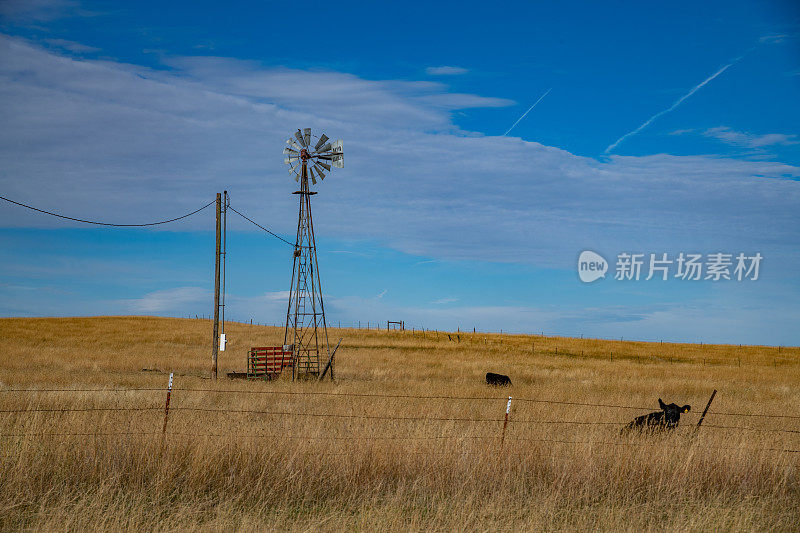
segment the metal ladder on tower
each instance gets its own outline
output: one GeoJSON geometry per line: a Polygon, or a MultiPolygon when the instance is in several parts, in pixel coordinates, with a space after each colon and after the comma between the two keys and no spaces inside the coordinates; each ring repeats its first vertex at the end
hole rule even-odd
{"type": "MultiPolygon", "coordinates": [[[[298,328],[299,334],[303,336],[295,341],[296,375],[300,377],[315,377],[319,375],[319,360],[318,351],[312,348],[308,344],[311,333],[315,332],[317,324],[315,309],[312,307],[311,313],[306,311],[306,306],[307,302],[305,298],[300,298],[297,307],[297,320],[302,327],[298,328]],[[308,322],[308,317],[312,318],[308,322]]],[[[308,263],[302,262],[299,266],[300,274],[304,286],[302,290],[308,292],[308,263]]],[[[312,339],[316,340],[316,334],[314,334],[312,339]]]]}

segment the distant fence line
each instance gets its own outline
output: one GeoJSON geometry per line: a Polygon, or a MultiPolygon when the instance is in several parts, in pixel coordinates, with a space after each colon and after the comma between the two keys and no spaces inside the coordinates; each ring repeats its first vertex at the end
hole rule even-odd
{"type": "MultiPolygon", "coordinates": [[[[763,348],[774,349],[780,351],[785,350],[800,349],[800,346],[767,345],[711,343],[659,338],[636,338],[591,336],[581,333],[546,332],[542,330],[527,332],[509,331],[505,330],[495,331],[482,330],[475,327],[471,328],[463,328],[457,327],[456,331],[429,328],[404,322],[405,329],[387,328],[387,320],[381,321],[358,321],[350,322],[334,321],[328,322],[327,327],[334,329],[349,329],[379,331],[387,331],[399,334],[427,334],[447,336],[448,334],[452,337],[458,335],[498,335],[522,337],[557,339],[591,340],[633,343],[683,344],[705,346],[725,346],[749,348],[763,348]]],[[[250,325],[266,327],[283,328],[285,324],[235,319],[229,319],[225,323],[235,323],[241,325],[250,325]]],[[[177,318],[211,320],[210,315],[183,315],[177,318]]]]}
{"type": "MultiPolygon", "coordinates": [[[[612,362],[616,359],[643,364],[643,363],[689,364],[704,366],[737,366],[757,364],[761,366],[770,365],[774,367],[800,364],[800,352],[796,358],[782,357],[771,357],[771,361],[761,361],[757,363],[742,362],[741,357],[723,359],[717,358],[666,357],[657,355],[636,355],[616,352],[610,350],[603,352],[596,350],[582,349],[576,352],[557,347],[544,349],[536,347],[536,339],[567,339],[589,341],[607,341],[652,344],[697,344],[704,347],[704,343],[692,343],[658,340],[629,339],[625,341],[621,338],[592,337],[560,335],[547,335],[543,332],[533,334],[460,331],[451,332],[421,327],[408,327],[404,330],[375,327],[375,323],[369,322],[342,325],[342,323],[329,324],[329,328],[374,330],[387,332],[393,335],[408,335],[447,341],[457,344],[462,342],[481,343],[485,346],[505,346],[504,338],[486,337],[486,335],[506,335],[520,337],[529,337],[531,341],[530,353],[547,356],[598,360],[607,359],[612,362]]],[[[243,325],[270,327],[284,327],[276,324],[231,320],[227,322],[243,325]]],[[[762,347],[777,350],[780,354],[784,346],[764,346],[762,347]]],[[[517,340],[510,343],[516,348],[524,347],[517,340]]],[[[738,347],[757,348],[762,346],[741,345],[738,347]]],[[[736,346],[734,345],[712,345],[707,346],[736,346]]]]}

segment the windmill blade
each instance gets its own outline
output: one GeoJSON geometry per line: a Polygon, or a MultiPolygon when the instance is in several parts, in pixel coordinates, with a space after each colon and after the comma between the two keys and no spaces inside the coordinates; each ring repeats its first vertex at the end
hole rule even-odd
{"type": "Polygon", "coordinates": [[[297,154],[298,152],[298,151],[288,147],[287,147],[283,149],[283,154],[297,154]]]}
{"type": "Polygon", "coordinates": [[[314,157],[317,157],[319,159],[331,161],[333,157],[331,154],[319,154],[314,157]]]}
{"type": "MultiPolygon", "coordinates": [[[[324,172],[320,168],[316,167],[314,167],[318,174],[320,178],[320,179],[324,180],[325,176],[324,172]]],[[[319,163],[314,163],[317,164],[321,164],[319,163]]],[[[330,170],[330,168],[327,169],[330,170]]]]}
{"type": "Polygon", "coordinates": [[[295,137],[298,141],[302,147],[307,147],[307,143],[305,141],[302,133],[300,129],[298,129],[294,134],[295,137]]]}
{"type": "Polygon", "coordinates": [[[331,170],[331,166],[327,164],[320,161],[314,161],[314,164],[317,165],[322,166],[325,170],[329,172],[331,170]]]}
{"type": "Polygon", "coordinates": [[[311,128],[307,128],[303,129],[303,134],[304,146],[307,147],[309,146],[311,139],[311,128]]]}
{"type": "Polygon", "coordinates": [[[344,163],[343,156],[342,154],[338,154],[333,156],[332,163],[333,166],[339,168],[344,168],[344,163]]]}
{"type": "Polygon", "coordinates": [[[319,151],[320,146],[322,146],[329,138],[324,134],[322,134],[319,139],[314,148],[315,148],[316,151],[319,151]]]}
{"type": "Polygon", "coordinates": [[[298,152],[302,151],[302,147],[295,142],[295,140],[290,138],[286,142],[291,148],[298,152]]]}
{"type": "Polygon", "coordinates": [[[343,154],[343,141],[340,139],[332,143],[333,152],[336,153],[343,154]]]}
{"type": "Polygon", "coordinates": [[[300,158],[298,157],[288,157],[284,159],[284,163],[287,164],[292,165],[300,158]]]}
{"type": "Polygon", "coordinates": [[[316,153],[320,153],[328,152],[332,148],[330,143],[326,143],[322,148],[316,150],[316,153]]]}
{"type": "Polygon", "coordinates": [[[315,178],[314,171],[313,167],[309,169],[309,175],[311,179],[313,185],[316,185],[317,183],[315,178]]]}

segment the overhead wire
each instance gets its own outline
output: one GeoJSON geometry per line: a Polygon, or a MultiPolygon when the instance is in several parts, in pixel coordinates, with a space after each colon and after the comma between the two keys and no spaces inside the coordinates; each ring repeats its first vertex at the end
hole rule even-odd
{"type": "MultiPolygon", "coordinates": [[[[77,222],[88,224],[112,227],[143,227],[160,225],[173,222],[187,218],[205,209],[214,204],[216,200],[213,200],[201,207],[193,211],[180,216],[164,220],[154,222],[135,224],[124,224],[104,222],[73,217],[35,207],[0,195],[0,200],[34,211],[56,217],[77,222]]],[[[287,244],[294,246],[294,243],[290,242],[252,219],[234,208],[228,204],[224,207],[231,210],[249,222],[276,238],[287,244]]]]}
{"type": "Polygon", "coordinates": [[[256,226],[278,239],[291,246],[295,246],[295,244],[281,237],[267,228],[259,224],[248,217],[231,206],[228,206],[228,210],[229,209],[256,226]]]}
{"type": "Polygon", "coordinates": [[[60,218],[88,224],[115,227],[142,227],[160,225],[180,220],[191,216],[207,208],[216,202],[214,200],[195,210],[184,215],[166,220],[140,224],[121,224],[95,221],[68,216],[38,208],[1,196],[0,197],[2,200],[28,209],[60,218]]]}

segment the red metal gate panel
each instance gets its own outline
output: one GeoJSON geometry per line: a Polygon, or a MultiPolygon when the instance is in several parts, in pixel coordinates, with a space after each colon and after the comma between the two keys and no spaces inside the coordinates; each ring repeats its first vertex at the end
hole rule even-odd
{"type": "Polygon", "coordinates": [[[272,379],[280,375],[285,367],[293,367],[293,355],[291,351],[284,350],[283,346],[272,346],[270,347],[255,347],[250,349],[248,357],[248,363],[247,370],[248,378],[255,378],[272,379]]]}

